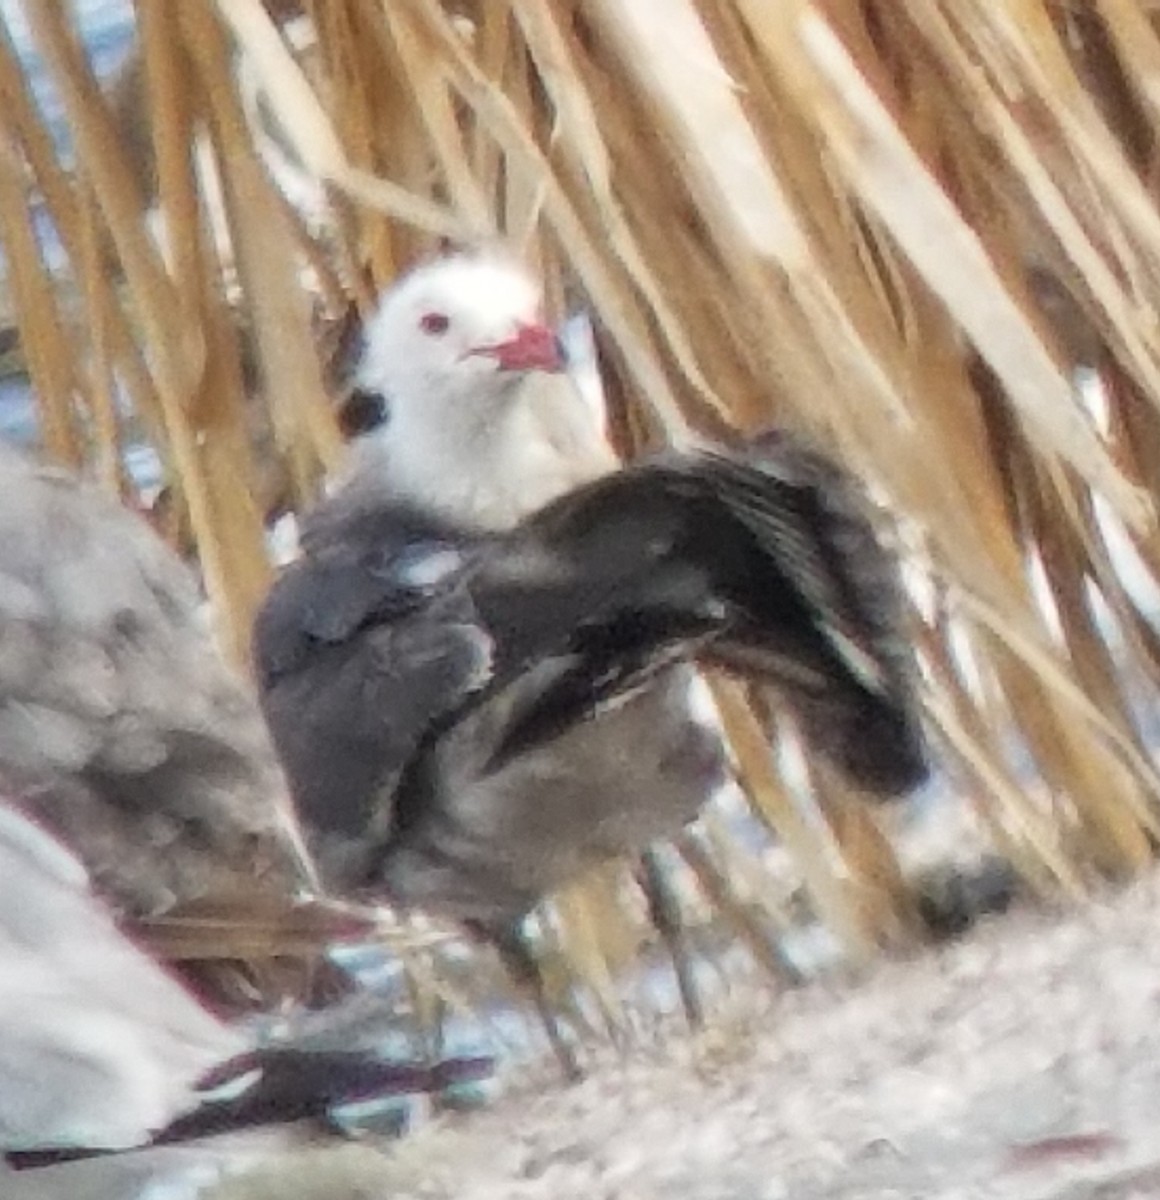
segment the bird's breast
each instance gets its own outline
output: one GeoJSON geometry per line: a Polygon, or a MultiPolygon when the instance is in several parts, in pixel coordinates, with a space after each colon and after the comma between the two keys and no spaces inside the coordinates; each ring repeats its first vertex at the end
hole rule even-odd
{"type": "Polygon", "coordinates": [[[695,712],[689,688],[695,677],[690,669],[680,666],[665,673],[643,691],[490,771],[488,749],[496,744],[508,715],[522,700],[515,688],[483,707],[446,737],[433,757],[428,812],[388,854],[385,870],[388,891],[402,902],[488,923],[512,919],[595,861],[640,851],[652,841],[677,833],[726,779],[726,758],[720,732],[695,712]]]}

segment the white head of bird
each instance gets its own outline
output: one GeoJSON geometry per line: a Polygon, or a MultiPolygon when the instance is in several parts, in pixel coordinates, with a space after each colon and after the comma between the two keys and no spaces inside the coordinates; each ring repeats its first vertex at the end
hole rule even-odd
{"type": "Polygon", "coordinates": [[[366,347],[356,378],[360,387],[390,397],[393,408],[421,404],[426,411],[448,400],[462,400],[465,392],[477,391],[480,404],[509,392],[521,373],[530,370],[560,371],[562,364],[555,336],[542,322],[540,292],[534,281],[515,264],[496,257],[454,255],[418,267],[386,293],[366,329],[366,347]]]}
{"type": "Polygon", "coordinates": [[[540,288],[519,265],[496,255],[453,255],[416,268],[386,293],[365,330],[365,347],[354,379],[358,388],[384,397],[387,417],[356,464],[356,472],[375,462],[390,492],[471,524],[503,528],[597,470],[587,465],[579,475],[574,461],[598,454],[606,469],[610,453],[595,423],[567,384],[554,388],[531,386],[532,378],[565,371],[558,337],[542,320],[540,288]]]}

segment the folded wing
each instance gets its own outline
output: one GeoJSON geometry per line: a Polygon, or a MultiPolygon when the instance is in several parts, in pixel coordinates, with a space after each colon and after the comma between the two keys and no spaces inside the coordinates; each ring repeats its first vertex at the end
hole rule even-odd
{"type": "MultiPolygon", "coordinates": [[[[499,762],[559,732],[680,658],[696,658],[729,668],[772,686],[795,714],[808,741],[865,790],[888,795],[907,791],[925,778],[926,765],[897,565],[876,536],[863,495],[847,474],[805,444],[783,436],[734,454],[715,452],[660,456],[576,490],[534,516],[478,572],[473,592],[480,612],[501,623],[504,604],[510,605],[507,561],[542,562],[538,574],[524,572],[526,586],[541,589],[564,628],[554,651],[561,666],[554,679],[516,715],[495,755],[499,762]]],[[[506,684],[508,676],[501,668],[488,687],[493,692],[506,684]]]]}
{"type": "Polygon", "coordinates": [[[388,844],[396,830],[446,820],[428,770],[446,733],[469,726],[489,740],[469,753],[473,771],[492,775],[646,685],[674,662],[694,659],[721,665],[770,685],[792,710],[809,742],[860,786],[878,794],[897,794],[922,782],[926,766],[896,564],[875,535],[861,492],[832,462],[786,437],[733,452],[661,455],[573,490],[504,534],[450,530],[382,498],[328,505],[306,541],[307,555],[282,576],[259,619],[256,641],[265,709],[306,821],[332,846],[329,865],[341,880],[358,879],[371,844],[388,844]],[[501,719],[475,719],[487,707],[501,719]]]}

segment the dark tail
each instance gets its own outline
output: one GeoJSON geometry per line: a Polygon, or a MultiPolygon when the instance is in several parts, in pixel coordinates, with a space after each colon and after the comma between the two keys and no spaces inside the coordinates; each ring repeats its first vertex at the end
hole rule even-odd
{"type": "Polygon", "coordinates": [[[701,468],[716,499],[751,535],[759,561],[738,604],[753,625],[721,640],[719,652],[722,663],[743,666],[770,645],[776,650],[767,672],[756,671],[772,685],[792,712],[809,744],[839,767],[858,786],[877,795],[898,795],[921,785],[929,770],[916,693],[916,666],[906,624],[899,566],[875,533],[866,496],[852,478],[828,458],[793,438],[782,437],[754,444],[742,459],[702,455],[701,468]],[[799,601],[787,626],[792,645],[788,659],[778,660],[779,586],[788,586],[799,601]]]}
{"type": "MultiPolygon", "coordinates": [[[[661,456],[595,482],[547,507],[512,535],[506,556],[548,563],[542,575],[562,581],[551,596],[541,579],[529,583],[545,592],[544,610],[558,629],[566,624],[572,633],[553,651],[560,667],[527,710],[516,715],[494,757],[499,761],[551,736],[649,678],[677,657],[695,657],[770,684],[792,712],[812,748],[832,761],[859,787],[880,795],[900,794],[920,784],[928,774],[897,564],[876,536],[866,499],[854,481],[833,462],[795,439],[784,436],[751,444],[739,453],[713,452],[661,456]]],[[[503,590],[475,589],[477,604],[499,603],[490,619],[502,621],[503,590]]],[[[501,555],[497,578],[510,568],[501,555]]]]}

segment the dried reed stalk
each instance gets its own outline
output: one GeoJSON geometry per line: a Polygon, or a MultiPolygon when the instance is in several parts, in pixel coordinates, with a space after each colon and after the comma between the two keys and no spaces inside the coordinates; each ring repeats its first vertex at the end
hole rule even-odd
{"type": "MultiPolygon", "coordinates": [[[[293,480],[292,503],[305,503],[339,455],[302,281],[323,280],[321,310],[336,311],[341,281],[364,313],[380,287],[440,238],[506,237],[541,271],[556,309],[580,302],[595,313],[618,429],[629,447],[777,421],[810,430],[863,475],[906,531],[915,575],[939,604],[913,611],[931,729],[994,839],[1041,891],[1074,894],[1096,873],[1140,868],[1160,835],[1160,780],[1135,716],[1160,685],[1160,631],[1111,547],[1122,536],[1153,583],[1160,572],[1154,493],[1160,474],[1160,216],[1153,198],[1160,110],[1157,16],[1132,0],[1098,0],[1080,13],[1038,0],[634,0],[464,0],[407,5],[379,0],[309,0],[314,46],[298,53],[261,0],[138,0],[139,26],[157,171],[156,195],[145,196],[59,4],[24,4],[68,111],[84,189],[56,156],[9,45],[0,37],[0,227],[51,449],[66,460],[83,458],[82,414],[110,487],[122,437],[111,382],[121,382],[189,504],[195,545],[234,653],[244,655],[248,617],[267,577],[254,420],[276,430],[273,456],[293,480]],[[60,234],[92,333],[84,365],[42,350],[62,344],[64,320],[28,229],[27,179],[39,190],[60,234]],[[278,197],[245,105],[233,55],[240,55],[288,149],[330,204],[322,235],[278,197]],[[1080,363],[1099,371],[1105,416],[1097,420],[1077,395],[1072,373],[1080,363]],[[261,386],[244,387],[236,325],[249,329],[261,386]],[[1130,675],[1093,597],[1105,604],[1139,664],[1130,675]],[[1057,626],[1031,586],[1034,562],[1041,563],[1057,626]],[[194,166],[196,145],[217,172],[221,202],[194,166]],[[165,231],[164,254],[146,233],[150,205],[165,231]],[[1033,779],[1019,776],[1010,746],[1028,751],[1033,779]]],[[[795,795],[778,777],[767,734],[732,683],[716,691],[754,808],[790,848],[817,908],[856,958],[906,924],[909,898],[890,844],[860,800],[821,783],[813,799],[795,795]]],[[[613,978],[638,931],[609,903],[604,885],[570,890],[559,907],[573,968],[614,1026],[622,1021],[613,978]]],[[[728,923],[761,956],[762,932],[716,859],[694,850],[691,862],[728,923]]]]}

